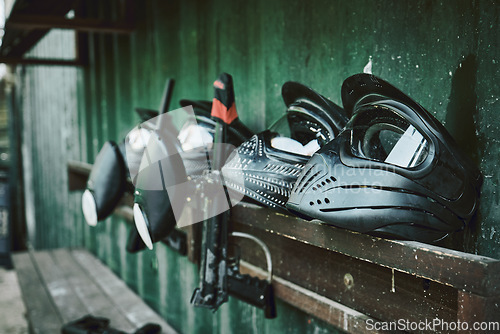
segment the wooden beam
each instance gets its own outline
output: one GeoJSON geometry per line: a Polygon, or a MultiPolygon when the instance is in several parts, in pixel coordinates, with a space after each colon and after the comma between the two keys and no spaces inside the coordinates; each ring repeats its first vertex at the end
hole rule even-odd
{"type": "MultiPolygon", "coordinates": [[[[280,299],[304,312],[335,326],[349,333],[381,333],[380,331],[374,330],[369,331],[367,328],[367,321],[377,322],[377,320],[357,311],[335,301],[303,288],[287,280],[280,277],[274,276],[272,285],[274,290],[275,297],[280,299]]],[[[240,271],[245,274],[262,278],[266,278],[266,272],[244,261],[240,261],[240,271]]]]}
{"type": "Polygon", "coordinates": [[[32,58],[8,57],[0,57],[0,63],[15,65],[34,65],[57,66],[82,66],[83,63],[76,59],[54,59],[32,58]]]}
{"type": "Polygon", "coordinates": [[[54,303],[48,290],[45,286],[43,279],[31,255],[27,251],[22,253],[14,253],[12,256],[23,298],[24,303],[26,307],[28,320],[30,328],[30,333],[55,333],[59,332],[63,322],[56,306],[54,303]]]}
{"type": "MultiPolygon", "coordinates": [[[[387,321],[394,321],[398,319],[406,319],[410,321],[437,317],[446,321],[455,321],[457,317],[457,290],[439,283],[431,282],[421,278],[335,252],[271,233],[233,221],[235,231],[251,234],[266,244],[271,254],[274,275],[282,278],[304,289],[358,311],[371,317],[387,321]]],[[[263,252],[255,243],[243,239],[238,241],[239,251],[242,260],[261,268],[266,268],[266,260],[263,252]]],[[[314,309],[315,305],[307,304],[300,307],[314,309]]]]}
{"type": "Polygon", "coordinates": [[[53,29],[51,28],[66,29],[89,32],[109,33],[128,34],[133,32],[134,28],[129,22],[113,22],[106,20],[87,18],[75,18],[69,19],[59,16],[38,15],[20,14],[16,14],[9,18],[5,25],[6,29],[30,30],[37,29],[53,29]]]}
{"type": "MultiPolygon", "coordinates": [[[[25,31],[13,29],[9,29],[7,26],[3,29],[5,33],[2,39],[2,44],[0,48],[0,56],[18,57],[20,58],[36,44],[40,40],[45,36],[50,29],[44,29],[25,31]]],[[[37,13],[37,15],[45,14],[55,16],[63,17],[74,5],[75,1],[71,0],[66,1],[50,0],[46,0],[42,1],[15,1],[9,17],[13,17],[19,13],[37,13]]]]}
{"type": "MultiPolygon", "coordinates": [[[[134,324],[135,329],[148,323],[155,323],[160,325],[162,329],[161,334],[173,334],[177,333],[172,327],[151,308],[134,292],[126,285],[126,283],[113,273],[111,269],[86,250],[82,249],[74,249],[69,251],[72,261],[86,271],[87,276],[100,288],[100,293],[113,303],[113,307],[120,311],[121,314],[125,316],[128,321],[134,324]]],[[[67,251],[65,250],[52,250],[53,253],[67,251]]],[[[121,322],[116,322],[112,321],[111,324],[118,324],[121,322]]]]}
{"type": "Polygon", "coordinates": [[[32,333],[47,334],[60,333],[63,324],[80,319],[89,314],[110,319],[111,327],[128,333],[148,323],[158,323],[162,328],[161,333],[175,334],[175,330],[151,308],[117,276],[106,266],[86,250],[61,248],[60,249],[15,253],[13,257],[23,296],[32,333]]]}
{"type": "Polygon", "coordinates": [[[297,217],[277,213],[272,210],[245,203],[241,203],[232,210],[232,221],[259,229],[272,234],[282,236],[303,243],[308,244],[392,269],[427,279],[484,296],[500,296],[500,260],[453,250],[427,244],[411,241],[389,240],[334,227],[318,221],[306,221],[297,217]]]}
{"type": "Polygon", "coordinates": [[[69,185],[68,186],[70,191],[81,190],[85,189],[91,168],[92,165],[84,162],[76,161],[69,161],[67,164],[68,181],[69,185]]]}
{"type": "MultiPolygon", "coordinates": [[[[231,218],[233,222],[263,231],[269,234],[281,236],[305,244],[314,246],[401,272],[406,273],[476,294],[482,296],[500,296],[500,260],[448,249],[418,242],[383,239],[327,225],[318,221],[306,221],[297,217],[281,214],[269,209],[242,202],[233,208],[231,218]]],[[[75,169],[82,167],[74,163],[68,163],[68,169],[75,169]]],[[[85,167],[90,172],[91,164],[85,167]]]]}
{"type": "Polygon", "coordinates": [[[2,44],[0,48],[0,56],[5,57],[11,57],[15,59],[21,59],[25,53],[31,49],[34,45],[46,35],[50,31],[47,29],[43,30],[35,30],[26,32],[22,31],[9,31],[5,30],[5,35],[2,40],[2,44]]]}
{"type": "MultiPolygon", "coordinates": [[[[499,320],[500,310],[500,297],[483,297],[464,291],[458,291],[458,320],[467,323],[469,327],[465,332],[469,333],[500,332],[500,324],[499,320]],[[491,327],[481,330],[479,328],[472,332],[472,327],[475,322],[481,322],[486,323],[496,321],[496,323],[489,324],[491,327]]],[[[482,325],[486,327],[486,324],[482,325]]]]}

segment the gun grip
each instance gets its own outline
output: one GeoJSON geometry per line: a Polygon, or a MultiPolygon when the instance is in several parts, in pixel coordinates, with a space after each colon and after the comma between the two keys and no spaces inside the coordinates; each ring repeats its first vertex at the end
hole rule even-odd
{"type": "Polygon", "coordinates": [[[234,269],[229,271],[228,280],[228,288],[229,294],[241,300],[264,310],[265,316],[267,319],[276,318],[276,311],[274,295],[272,284],[265,280],[262,280],[256,277],[252,277],[249,275],[244,275],[240,273],[234,269]]]}
{"type": "Polygon", "coordinates": [[[269,319],[273,319],[277,317],[276,307],[275,302],[274,291],[273,287],[271,283],[268,283],[267,287],[266,288],[265,299],[265,303],[266,303],[264,308],[265,318],[269,319]]]}

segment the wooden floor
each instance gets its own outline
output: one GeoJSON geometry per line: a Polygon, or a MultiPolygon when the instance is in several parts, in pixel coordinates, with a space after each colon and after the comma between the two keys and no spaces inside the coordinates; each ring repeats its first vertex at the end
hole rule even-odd
{"type": "Polygon", "coordinates": [[[85,249],[58,249],[54,250],[18,253],[13,255],[13,259],[26,308],[30,327],[31,333],[50,334],[59,333],[63,324],[80,318],[88,314],[110,319],[110,326],[128,333],[132,333],[146,323],[157,323],[162,327],[163,333],[175,333],[175,331],[120,279],[107,267],[85,249]]]}
{"type": "Polygon", "coordinates": [[[28,325],[25,316],[26,311],[22,300],[21,293],[18,282],[16,272],[13,270],[0,267],[0,289],[1,293],[0,302],[0,333],[17,334],[28,334],[28,325]]]}

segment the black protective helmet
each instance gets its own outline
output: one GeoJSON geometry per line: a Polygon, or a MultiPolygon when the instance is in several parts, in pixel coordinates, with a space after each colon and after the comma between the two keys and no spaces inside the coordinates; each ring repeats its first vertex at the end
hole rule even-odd
{"type": "MultiPolygon", "coordinates": [[[[117,144],[113,141],[107,141],[103,146],[96,157],[87,182],[87,187],[82,196],[82,210],[86,221],[89,225],[94,226],[100,221],[106,219],[113,211],[127,189],[127,178],[129,175],[127,166],[133,166],[137,161],[137,169],[142,156],[143,150],[133,152],[126,155],[126,140],[117,144]]],[[[135,110],[139,117],[144,122],[158,115],[157,111],[141,108],[136,108],[135,110]]]]}
{"type": "MultiPolygon", "coordinates": [[[[215,121],[211,119],[210,114],[213,102],[208,101],[180,100],[181,107],[193,106],[194,117],[187,120],[178,132],[162,128],[158,129],[162,134],[158,140],[148,143],[148,151],[154,150],[158,152],[161,159],[157,161],[164,173],[160,175],[153,170],[161,170],[156,167],[156,162],[148,167],[151,171],[141,171],[137,177],[134,195],[134,218],[137,229],[142,239],[148,247],[152,249],[152,244],[165,238],[174,228],[176,224],[176,219],[170,198],[166,188],[173,185],[183,183],[188,177],[192,179],[201,176],[204,171],[210,169],[207,159],[207,155],[211,150],[214,141],[215,121]],[[155,190],[148,189],[140,184],[158,183],[160,179],[165,185],[155,190]],[[174,143],[176,147],[167,147],[174,143]]],[[[234,120],[228,128],[228,142],[236,147],[253,134],[240,120],[234,120]]],[[[180,193],[176,195],[182,197],[180,193]]]]}
{"type": "Polygon", "coordinates": [[[123,195],[126,187],[126,164],[124,160],[124,146],[122,142],[119,146],[114,141],[109,141],[104,144],[96,158],[89,176],[87,183],[87,187],[82,196],[82,209],[86,222],[91,226],[95,226],[97,222],[105,219],[110,215],[123,195]]]}
{"type": "Polygon", "coordinates": [[[294,188],[287,204],[287,208],[307,218],[316,218],[338,227],[385,236],[428,242],[438,240],[463,227],[472,217],[477,207],[481,178],[479,170],[462,154],[445,128],[421,106],[390,84],[372,75],[360,74],[346,79],[342,88],[342,98],[345,110],[353,115],[343,132],[314,155],[305,167],[294,188]]]}
{"type": "Polygon", "coordinates": [[[224,180],[229,189],[242,193],[250,201],[285,212],[285,205],[293,185],[305,164],[313,153],[323,145],[335,138],[346,123],[348,118],[343,109],[308,87],[296,82],[286,82],[282,88],[282,96],[287,107],[286,114],[267,130],[256,135],[242,144],[222,169],[224,180]],[[240,181],[243,176],[244,186],[240,181]]]}

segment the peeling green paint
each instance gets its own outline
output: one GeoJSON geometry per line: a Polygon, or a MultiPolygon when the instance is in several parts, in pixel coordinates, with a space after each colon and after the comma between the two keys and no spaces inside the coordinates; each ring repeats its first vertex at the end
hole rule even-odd
{"type": "MultiPolygon", "coordinates": [[[[340,104],[340,90],[343,80],[353,74],[361,72],[371,58],[372,73],[392,83],[415,99],[442,121],[463,149],[477,162],[484,176],[481,202],[477,218],[469,228],[446,241],[442,245],[500,259],[499,160],[500,57],[499,6],[495,1],[372,1],[365,0],[337,1],[318,0],[308,1],[168,1],[152,0],[136,4],[137,30],[130,36],[89,34],[89,67],[82,69],[43,67],[17,67],[18,114],[23,116],[24,135],[24,173],[32,225],[37,226],[31,242],[38,248],[69,246],[85,246],[101,258],[177,329],[186,333],[222,333],[233,332],[270,333],[280,330],[289,333],[332,332],[332,327],[278,301],[279,319],[270,321],[263,318],[261,312],[233,299],[214,315],[209,311],[192,308],[188,301],[197,281],[196,267],[162,245],[139,254],[125,254],[126,237],[130,226],[119,218],[110,218],[95,228],[86,227],[82,218],[78,194],[67,193],[66,161],[70,159],[92,162],[104,141],[111,139],[119,141],[139,119],[133,111],[134,107],[158,108],[165,79],[171,77],[176,79],[172,109],[180,98],[211,99],[213,81],[221,71],[231,73],[234,79],[237,106],[241,119],[255,131],[265,129],[285,111],[281,97],[281,84],[292,79],[308,85],[340,104]]],[[[31,56],[72,56],[72,33],[53,31],[31,51],[31,56]]],[[[106,16],[113,9],[108,3],[91,11],[106,16]]]]}

